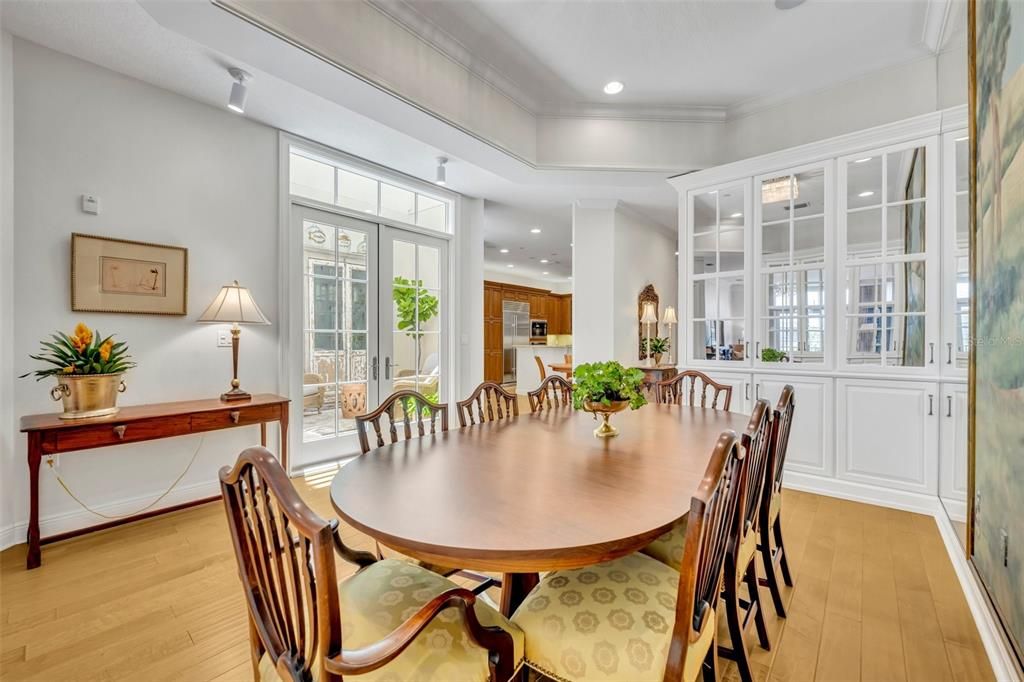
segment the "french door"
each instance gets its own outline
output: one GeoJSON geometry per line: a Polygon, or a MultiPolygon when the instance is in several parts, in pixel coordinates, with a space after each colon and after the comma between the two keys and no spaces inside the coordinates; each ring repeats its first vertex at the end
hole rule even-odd
{"type": "Polygon", "coordinates": [[[301,393],[295,396],[297,381],[291,380],[294,403],[301,403],[301,440],[294,461],[297,466],[348,456],[358,451],[354,417],[372,410],[394,390],[413,389],[438,402],[447,398],[445,382],[448,350],[447,242],[440,238],[296,204],[292,208],[292,229],[301,234],[301,315],[292,315],[292,339],[297,338],[301,350],[292,352],[288,364],[296,374],[301,374],[301,393]]]}

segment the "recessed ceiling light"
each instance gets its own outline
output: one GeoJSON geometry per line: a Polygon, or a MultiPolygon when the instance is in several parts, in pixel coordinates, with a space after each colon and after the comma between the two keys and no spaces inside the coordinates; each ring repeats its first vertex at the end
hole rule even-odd
{"type": "Polygon", "coordinates": [[[574,277],[570,276],[566,278],[569,280],[572,280],[573,278],[574,277]]]}
{"type": "Polygon", "coordinates": [[[545,264],[549,263],[549,260],[547,259],[540,259],[539,263],[545,264]]]}
{"type": "Polygon", "coordinates": [[[437,164],[435,179],[435,184],[442,186],[446,185],[446,165],[449,160],[445,157],[437,157],[437,164]]]}
{"type": "Polygon", "coordinates": [[[570,247],[574,247],[574,243],[572,242],[570,242],[570,247]]]}
{"type": "Polygon", "coordinates": [[[531,233],[536,234],[541,233],[541,229],[539,228],[532,228],[530,231],[531,233]]]}
{"type": "Polygon", "coordinates": [[[858,194],[858,197],[869,197],[874,195],[874,191],[865,191],[858,194]]]}
{"type": "Polygon", "coordinates": [[[547,275],[550,273],[547,271],[543,271],[542,273],[543,275],[547,275]]]}
{"type": "Polygon", "coordinates": [[[514,264],[509,263],[506,267],[510,268],[514,268],[515,267],[514,264]]]}
{"type": "Polygon", "coordinates": [[[775,5],[777,9],[782,10],[788,10],[793,9],[803,4],[806,0],[775,0],[775,5]]]}
{"type": "Polygon", "coordinates": [[[678,256],[680,252],[676,251],[674,253],[675,256],[678,256]]]}
{"type": "Polygon", "coordinates": [[[244,109],[247,97],[247,89],[246,82],[251,79],[251,75],[241,69],[233,68],[228,68],[228,72],[235,81],[231,89],[229,99],[228,108],[238,113],[244,113],[244,109]]]}
{"type": "Polygon", "coordinates": [[[618,81],[611,81],[606,84],[603,89],[606,94],[613,95],[618,94],[622,92],[624,88],[624,84],[618,81]]]}
{"type": "Polygon", "coordinates": [[[859,164],[867,162],[872,160],[873,157],[865,157],[867,158],[863,158],[855,160],[855,163],[859,164]]]}
{"type": "Polygon", "coordinates": [[[737,212],[730,215],[731,218],[738,218],[742,217],[743,214],[741,212],[737,212]]]}
{"type": "Polygon", "coordinates": [[[500,253],[504,254],[509,252],[509,249],[505,248],[502,248],[498,251],[500,251],[500,253]]]}

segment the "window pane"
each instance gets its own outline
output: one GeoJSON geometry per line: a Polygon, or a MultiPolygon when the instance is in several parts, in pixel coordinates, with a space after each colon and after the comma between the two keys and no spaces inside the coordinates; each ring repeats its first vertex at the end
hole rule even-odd
{"type": "Polygon", "coordinates": [[[955,148],[956,180],[956,192],[967,192],[969,189],[969,155],[968,140],[966,134],[962,139],[955,141],[955,148]]]}
{"type": "Polygon", "coordinates": [[[887,154],[887,201],[892,202],[920,199],[925,197],[925,147],[917,147],[887,154]]]}
{"type": "Polygon", "coordinates": [[[957,257],[956,262],[957,267],[956,294],[956,355],[955,362],[957,367],[962,369],[968,367],[969,333],[970,289],[968,257],[957,257]]]}
{"type": "Polygon", "coordinates": [[[334,331],[337,327],[337,280],[317,277],[307,277],[304,289],[304,306],[306,314],[305,323],[307,329],[334,331]]]}
{"type": "Polygon", "coordinates": [[[824,198],[825,194],[824,181],[824,168],[816,168],[797,174],[794,179],[794,196],[791,214],[792,218],[798,218],[825,213],[824,198]]]}
{"type": "Polygon", "coordinates": [[[881,204],[882,199],[881,190],[882,177],[882,155],[866,156],[854,159],[847,164],[847,207],[850,209],[881,204]]]}
{"type": "MultiPolygon", "coordinates": [[[[339,260],[348,265],[361,265],[365,268],[367,245],[367,234],[361,231],[342,228],[337,228],[337,243],[339,260]]],[[[338,276],[347,276],[343,269],[338,276]]]]}
{"type": "Polygon", "coordinates": [[[864,315],[848,318],[849,331],[847,360],[848,364],[873,365],[881,365],[881,349],[883,341],[883,329],[887,319],[891,325],[891,316],[864,315]]]}
{"type": "Polygon", "coordinates": [[[921,313],[925,312],[925,262],[911,262],[895,264],[894,268],[896,275],[894,283],[894,308],[895,312],[921,313]]]}
{"type": "Polygon", "coordinates": [[[745,314],[744,279],[741,275],[734,277],[724,277],[718,280],[719,302],[717,317],[721,319],[732,318],[743,318],[745,314]]]}
{"type": "Polygon", "coordinates": [[[293,153],[290,157],[290,193],[326,203],[334,203],[334,167],[293,153]]]}
{"type": "Polygon", "coordinates": [[[825,217],[818,217],[794,221],[794,262],[800,264],[823,263],[825,259],[825,217]]]}
{"type": "Polygon", "coordinates": [[[440,294],[439,290],[429,290],[421,288],[418,292],[417,304],[418,324],[419,331],[424,332],[436,332],[440,330],[441,309],[440,294]]]}
{"type": "Polygon", "coordinates": [[[415,194],[411,191],[381,183],[380,189],[381,193],[381,201],[380,216],[412,224],[415,224],[415,194]]]}
{"type": "Polygon", "coordinates": [[[303,223],[303,252],[305,273],[333,277],[335,277],[334,226],[322,225],[306,220],[303,223]]]}
{"type": "Polygon", "coordinates": [[[924,253],[926,245],[925,214],[925,203],[921,201],[887,208],[887,223],[886,227],[887,235],[886,255],[891,256],[895,255],[924,253]]]}
{"type": "Polygon", "coordinates": [[[416,244],[409,242],[395,240],[393,243],[393,272],[396,282],[403,280],[406,285],[410,284],[413,280],[417,279],[416,266],[416,244]]]}
{"type": "Polygon", "coordinates": [[[700,360],[710,360],[717,359],[717,349],[719,344],[720,332],[720,325],[714,320],[693,321],[693,359],[700,360]]]}
{"type": "Polygon", "coordinates": [[[742,229],[744,225],[744,186],[736,186],[719,190],[719,224],[721,229],[742,229]]]}
{"type": "Polygon", "coordinates": [[[716,233],[709,233],[704,235],[699,235],[694,237],[694,249],[693,253],[694,263],[694,274],[712,273],[717,271],[716,243],[716,233]]]}
{"type": "Polygon", "coordinates": [[[969,194],[961,194],[956,197],[956,246],[960,249],[965,249],[969,248],[969,229],[970,225],[969,216],[969,194]]]}
{"type": "Polygon", "coordinates": [[[417,278],[422,281],[422,286],[432,289],[436,289],[440,288],[440,253],[437,248],[420,245],[417,246],[418,254],[418,266],[419,270],[417,278]]]}
{"type": "Polygon", "coordinates": [[[720,359],[730,361],[741,361],[745,359],[744,351],[745,327],[742,320],[725,320],[721,322],[723,344],[718,350],[720,359]]]}
{"type": "Polygon", "coordinates": [[[417,375],[417,388],[425,397],[434,402],[438,402],[440,386],[440,343],[441,339],[439,333],[429,333],[423,335],[419,341],[421,362],[419,371],[417,375]]]}
{"type": "Polygon", "coordinates": [[[785,266],[790,264],[790,221],[762,226],[762,268],[767,268],[785,266]]]}
{"type": "Polygon", "coordinates": [[[888,330],[885,362],[886,366],[900,366],[923,367],[926,362],[925,333],[925,316],[917,315],[903,316],[897,315],[892,318],[893,322],[888,330]]]}
{"type": "Polygon", "coordinates": [[[377,202],[378,182],[374,179],[344,170],[338,168],[338,196],[337,201],[338,205],[355,210],[372,214],[377,214],[377,202]]]}
{"type": "Polygon", "coordinates": [[[420,194],[418,197],[418,201],[416,221],[417,225],[440,231],[446,231],[446,203],[420,194]]]}
{"type": "Polygon", "coordinates": [[[882,238],[881,209],[872,209],[868,210],[849,213],[847,219],[847,254],[849,258],[857,258],[877,256],[881,254],[882,238]]]}
{"type": "Polygon", "coordinates": [[[717,226],[717,192],[694,195],[693,233],[696,234],[715,230],[717,226]]]}
{"type": "Polygon", "coordinates": [[[722,231],[719,236],[719,272],[741,271],[744,267],[744,260],[745,256],[744,247],[744,232],[735,230],[730,230],[726,231],[722,231]]]}
{"type": "Polygon", "coordinates": [[[694,281],[693,286],[693,313],[692,317],[696,319],[717,317],[717,281],[713,279],[703,280],[694,281]]]}
{"type": "Polygon", "coordinates": [[[367,286],[365,282],[355,281],[345,282],[346,295],[349,303],[347,307],[349,314],[349,318],[346,322],[345,328],[352,330],[363,331],[367,330],[367,286]]]}

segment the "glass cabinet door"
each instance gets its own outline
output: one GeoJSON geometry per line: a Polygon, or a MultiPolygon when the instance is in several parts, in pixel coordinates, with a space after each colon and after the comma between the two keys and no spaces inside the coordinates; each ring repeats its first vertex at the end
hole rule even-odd
{"type": "Polygon", "coordinates": [[[965,376],[968,367],[970,346],[969,329],[969,310],[970,290],[969,267],[969,158],[968,134],[965,130],[946,134],[943,138],[944,155],[943,192],[944,202],[943,211],[944,233],[943,256],[943,323],[942,370],[945,375],[965,376]]]}
{"type": "Polygon", "coordinates": [[[689,208],[689,271],[690,307],[689,344],[690,362],[704,362],[749,363],[749,344],[747,336],[747,298],[746,265],[748,197],[746,182],[690,194],[689,208]]]}
{"type": "Polygon", "coordinates": [[[841,159],[839,184],[841,321],[840,365],[861,368],[924,368],[939,362],[936,344],[937,318],[937,227],[932,206],[938,188],[933,141],[917,145],[888,148],[841,159]]]}
{"type": "Polygon", "coordinates": [[[764,364],[781,362],[821,364],[826,361],[827,254],[830,250],[830,239],[826,224],[831,218],[830,170],[820,165],[762,176],[756,179],[754,200],[756,204],[755,265],[757,288],[755,319],[757,333],[754,349],[754,359],[764,364]]]}

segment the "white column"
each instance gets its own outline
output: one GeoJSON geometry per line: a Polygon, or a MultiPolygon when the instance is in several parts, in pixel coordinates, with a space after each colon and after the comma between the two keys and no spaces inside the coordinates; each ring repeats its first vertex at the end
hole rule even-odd
{"type": "Polygon", "coordinates": [[[457,361],[455,390],[451,391],[449,397],[453,401],[460,400],[469,395],[476,386],[483,381],[484,345],[483,331],[484,211],[484,200],[464,197],[460,201],[460,206],[455,259],[456,267],[455,305],[458,312],[452,346],[455,350],[457,361]]]}
{"type": "Polygon", "coordinates": [[[573,207],[573,344],[574,364],[615,359],[615,216],[617,200],[578,200],[573,207]]]}

